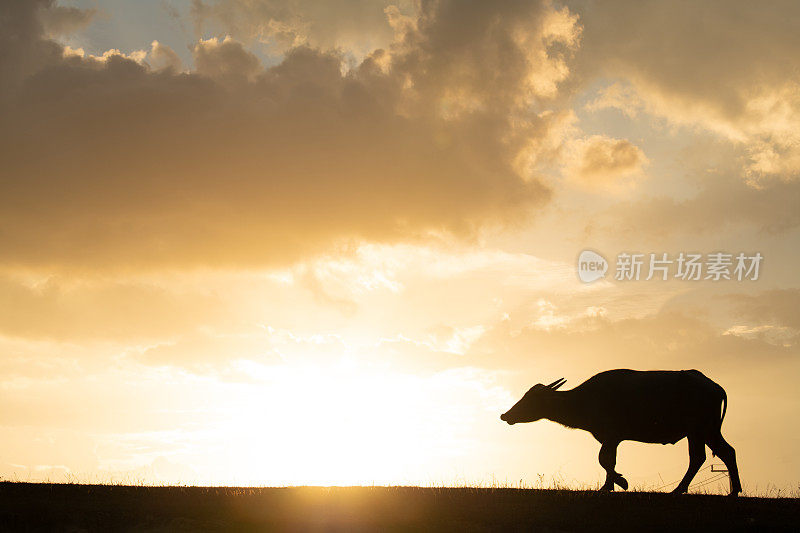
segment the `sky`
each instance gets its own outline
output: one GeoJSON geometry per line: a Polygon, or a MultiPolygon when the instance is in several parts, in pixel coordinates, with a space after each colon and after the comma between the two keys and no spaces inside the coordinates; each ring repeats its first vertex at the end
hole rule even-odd
{"type": "MultiPolygon", "coordinates": [[[[593,487],[604,479],[592,435],[544,421],[510,427],[498,419],[532,385],[567,378],[566,390],[606,368],[699,369],[726,389],[729,402],[722,433],[736,449],[745,491],[795,490],[800,476],[797,379],[800,374],[800,87],[797,2],[456,1],[296,0],[11,1],[0,5],[0,399],[0,477],[27,480],[249,485],[454,484],[593,487]],[[705,268],[717,253],[730,254],[729,280],[676,278],[679,254],[699,254],[705,268]],[[587,249],[608,260],[606,276],[587,284],[578,277],[577,259],[587,249]],[[644,254],[640,279],[618,276],[622,254],[644,254]],[[759,270],[737,279],[734,269],[737,255],[760,256],[759,270]],[[649,274],[650,254],[670,260],[667,280],[649,274]]],[[[686,442],[671,447],[624,442],[616,466],[635,488],[671,487],[687,468],[686,442]]],[[[701,489],[726,492],[725,482],[712,482],[701,489]]]]}

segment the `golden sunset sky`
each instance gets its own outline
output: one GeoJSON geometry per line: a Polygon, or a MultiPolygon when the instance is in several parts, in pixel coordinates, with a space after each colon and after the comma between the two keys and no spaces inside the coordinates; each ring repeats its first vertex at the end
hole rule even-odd
{"type": "MultiPolygon", "coordinates": [[[[544,421],[510,427],[498,419],[532,384],[567,377],[567,390],[605,368],[699,369],[726,388],[729,401],[722,433],[736,449],[745,491],[796,487],[800,477],[800,282],[800,5],[796,2],[583,1],[239,0],[83,1],[5,0],[0,9],[0,477],[21,480],[273,485],[318,484],[551,484],[593,486],[604,478],[592,435],[544,421]],[[615,259],[622,253],[762,254],[759,279],[703,280],[615,280],[615,259]],[[604,280],[582,283],[575,262],[583,249],[599,251],[611,264],[604,280]]],[[[622,443],[616,468],[636,487],[654,488],[681,479],[688,459],[685,440],[674,446],[622,443]]]]}

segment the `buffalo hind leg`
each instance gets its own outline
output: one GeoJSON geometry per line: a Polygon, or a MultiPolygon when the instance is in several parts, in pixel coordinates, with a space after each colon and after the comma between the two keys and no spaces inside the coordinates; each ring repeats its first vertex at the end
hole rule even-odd
{"type": "Polygon", "coordinates": [[[708,441],[708,444],[714,454],[722,460],[728,469],[730,479],[731,489],[730,496],[737,496],[742,490],[738,469],[736,461],[736,456],[734,448],[722,437],[721,433],[718,433],[708,441]]]}
{"type": "Polygon", "coordinates": [[[704,440],[696,436],[688,436],[689,465],[688,469],[684,477],[672,492],[678,494],[686,493],[691,482],[706,459],[705,444],[704,440]]]}
{"type": "Polygon", "coordinates": [[[602,443],[599,455],[599,461],[601,466],[605,469],[607,474],[605,484],[599,489],[602,491],[613,491],[615,482],[624,490],[628,490],[628,483],[623,476],[614,470],[616,463],[616,453],[619,442],[602,443]]]}

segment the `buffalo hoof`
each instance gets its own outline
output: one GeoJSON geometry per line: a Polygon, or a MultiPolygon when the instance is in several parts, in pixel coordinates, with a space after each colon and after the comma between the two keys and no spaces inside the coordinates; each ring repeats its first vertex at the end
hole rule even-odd
{"type": "Polygon", "coordinates": [[[685,488],[681,486],[679,486],[677,487],[671,491],[671,494],[683,494],[688,492],[688,488],[685,488]]]}
{"type": "Polygon", "coordinates": [[[597,490],[600,492],[611,492],[615,489],[613,483],[606,483],[597,490]]]}
{"type": "Polygon", "coordinates": [[[624,490],[628,490],[629,485],[627,481],[622,475],[618,475],[614,481],[618,486],[624,490]]]}

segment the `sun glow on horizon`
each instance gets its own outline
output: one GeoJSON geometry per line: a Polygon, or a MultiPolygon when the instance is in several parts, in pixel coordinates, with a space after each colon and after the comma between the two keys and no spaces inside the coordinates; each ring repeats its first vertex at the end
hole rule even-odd
{"type": "Polygon", "coordinates": [[[250,363],[244,365],[253,382],[228,384],[208,421],[185,435],[186,449],[175,454],[175,461],[191,460],[196,476],[183,482],[216,485],[324,485],[396,485],[441,480],[460,469],[458,461],[470,452],[474,444],[470,436],[476,423],[495,423],[497,413],[510,397],[506,391],[493,385],[479,372],[466,369],[447,371],[426,376],[417,376],[384,368],[368,367],[343,357],[331,364],[269,366],[250,363]],[[201,449],[215,452],[193,454],[201,449]]]}

